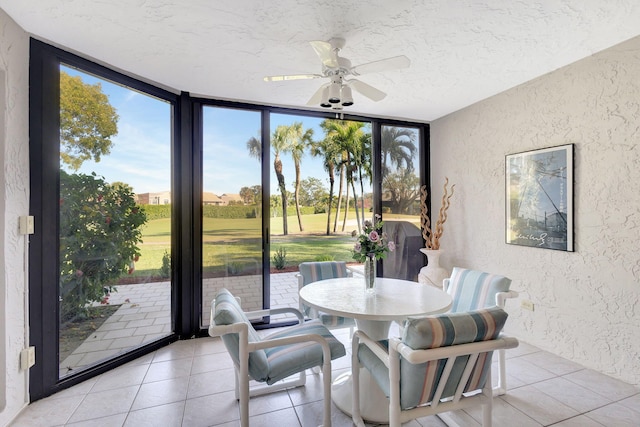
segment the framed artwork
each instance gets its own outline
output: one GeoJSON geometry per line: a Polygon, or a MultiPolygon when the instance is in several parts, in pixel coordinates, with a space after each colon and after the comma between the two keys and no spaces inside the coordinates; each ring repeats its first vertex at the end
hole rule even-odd
{"type": "Polygon", "coordinates": [[[566,145],[506,155],[506,243],[517,245],[567,251],[573,251],[574,244],[573,233],[573,144],[566,145]]]}

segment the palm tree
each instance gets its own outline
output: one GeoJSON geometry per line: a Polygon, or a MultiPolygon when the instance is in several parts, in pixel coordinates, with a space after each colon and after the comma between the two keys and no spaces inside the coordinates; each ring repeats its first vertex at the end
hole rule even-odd
{"type": "MultiPolygon", "coordinates": [[[[356,217],[358,225],[358,230],[361,230],[360,216],[358,211],[357,196],[353,182],[353,173],[358,169],[358,162],[354,163],[354,158],[360,156],[361,148],[364,123],[351,121],[337,120],[325,120],[320,124],[326,134],[327,138],[331,139],[338,149],[342,154],[342,158],[340,161],[340,167],[344,169],[348,186],[350,184],[354,191],[354,202],[356,210],[356,217]]],[[[342,230],[344,231],[346,224],[346,213],[348,213],[348,188],[347,190],[346,210],[342,230]]]]}
{"type": "Polygon", "coordinates": [[[275,173],[278,181],[278,186],[281,194],[283,221],[283,235],[288,235],[287,208],[288,201],[284,175],[282,171],[282,162],[280,158],[280,153],[288,151],[289,137],[290,132],[288,126],[280,125],[275,130],[271,140],[271,146],[274,152],[274,160],[273,164],[275,173]]]}
{"type": "Polygon", "coordinates": [[[360,150],[359,154],[356,160],[357,171],[360,184],[362,209],[361,211],[362,219],[362,223],[364,223],[365,210],[364,205],[364,183],[363,177],[366,176],[371,183],[372,181],[372,164],[371,160],[372,154],[372,141],[371,132],[363,132],[360,138],[360,143],[358,146],[360,150]]]}
{"type": "Polygon", "coordinates": [[[383,126],[381,133],[382,172],[384,191],[388,199],[393,205],[395,213],[405,213],[414,199],[406,200],[400,199],[404,196],[413,197],[412,195],[419,190],[418,178],[414,171],[414,165],[413,161],[418,150],[415,144],[417,133],[416,129],[396,127],[394,126],[383,126]],[[398,191],[398,186],[402,186],[406,191],[398,191]],[[396,181],[401,177],[405,180],[401,182],[396,181]]]}
{"type": "MultiPolygon", "coordinates": [[[[348,160],[348,152],[345,150],[341,150],[338,165],[340,171],[339,192],[339,196],[334,224],[334,232],[338,231],[337,230],[338,220],[340,216],[340,212],[342,204],[342,199],[343,189],[345,186],[346,176],[346,172],[348,160]]],[[[349,185],[346,186],[345,203],[346,206],[345,211],[345,220],[348,212],[349,198],[349,185]]],[[[344,230],[344,222],[343,224],[343,232],[344,230]]]]}
{"type": "Polygon", "coordinates": [[[246,146],[249,152],[249,156],[255,158],[259,161],[261,161],[262,151],[262,146],[261,141],[254,137],[252,137],[247,141],[246,146]]]}
{"type": "Polygon", "coordinates": [[[406,170],[413,171],[413,160],[417,151],[417,147],[415,146],[416,130],[409,128],[403,128],[392,126],[382,126],[381,135],[382,173],[384,175],[390,172],[389,163],[395,164],[396,168],[400,168],[404,162],[406,170]]]}
{"type": "Polygon", "coordinates": [[[302,233],[303,229],[299,200],[299,193],[301,177],[300,165],[302,157],[306,148],[312,144],[313,129],[303,130],[303,126],[301,122],[294,122],[289,128],[289,135],[290,141],[288,145],[288,151],[290,151],[294,162],[295,172],[294,201],[295,200],[296,211],[300,230],[302,233]]]}
{"type": "Polygon", "coordinates": [[[331,215],[335,182],[335,167],[338,162],[338,151],[336,146],[331,138],[325,137],[324,139],[313,143],[311,147],[311,155],[315,157],[318,156],[323,156],[323,166],[329,176],[329,196],[327,212],[327,221],[326,236],[331,234],[330,226],[331,222],[331,215]]]}

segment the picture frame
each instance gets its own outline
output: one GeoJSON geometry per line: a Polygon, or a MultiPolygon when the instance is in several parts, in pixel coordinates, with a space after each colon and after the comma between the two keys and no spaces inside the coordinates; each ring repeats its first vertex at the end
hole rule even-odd
{"type": "Polygon", "coordinates": [[[574,144],[563,145],[506,155],[505,163],[506,197],[506,243],[516,245],[574,252],[573,200],[573,164],[574,144]]]}

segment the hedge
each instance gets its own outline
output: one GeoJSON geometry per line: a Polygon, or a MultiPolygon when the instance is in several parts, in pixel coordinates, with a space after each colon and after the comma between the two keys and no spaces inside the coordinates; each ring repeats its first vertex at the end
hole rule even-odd
{"type": "MultiPolygon", "coordinates": [[[[261,207],[255,206],[234,205],[230,206],[203,205],[203,217],[208,218],[241,219],[261,217],[261,207]]],[[[144,205],[144,209],[148,220],[153,220],[165,218],[170,218],[171,214],[171,204],[165,205],[144,205]]],[[[314,207],[305,206],[301,208],[301,215],[309,215],[318,213],[314,207]]],[[[288,209],[288,214],[291,216],[295,215],[295,207],[293,206],[288,209]]],[[[277,210],[279,215],[282,210],[277,210]]]]}

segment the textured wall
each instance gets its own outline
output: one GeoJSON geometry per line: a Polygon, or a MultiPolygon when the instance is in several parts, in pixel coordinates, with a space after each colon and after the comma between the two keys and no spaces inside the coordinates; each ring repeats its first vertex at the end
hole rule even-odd
{"type": "Polygon", "coordinates": [[[29,187],[28,156],[28,36],[0,9],[0,88],[0,112],[3,116],[0,120],[0,162],[2,169],[0,176],[0,227],[2,242],[0,249],[0,263],[3,274],[0,278],[0,329],[0,362],[4,362],[0,368],[5,370],[0,377],[0,393],[4,394],[6,403],[4,407],[0,398],[0,425],[7,425],[10,420],[16,416],[26,403],[27,372],[19,370],[19,353],[25,345],[26,328],[25,297],[27,287],[26,258],[27,245],[25,237],[18,234],[18,216],[28,214],[28,191],[29,187]]]}
{"type": "Polygon", "coordinates": [[[447,268],[457,265],[484,269],[512,277],[514,289],[535,303],[535,312],[520,310],[519,300],[506,303],[510,316],[508,331],[529,343],[636,385],[640,384],[640,149],[640,38],[635,38],[433,122],[431,126],[432,158],[432,182],[436,199],[443,194],[439,187],[446,176],[457,185],[442,241],[443,255],[440,262],[447,268]],[[568,143],[575,144],[575,253],[505,245],[505,154],[568,143]]]}

